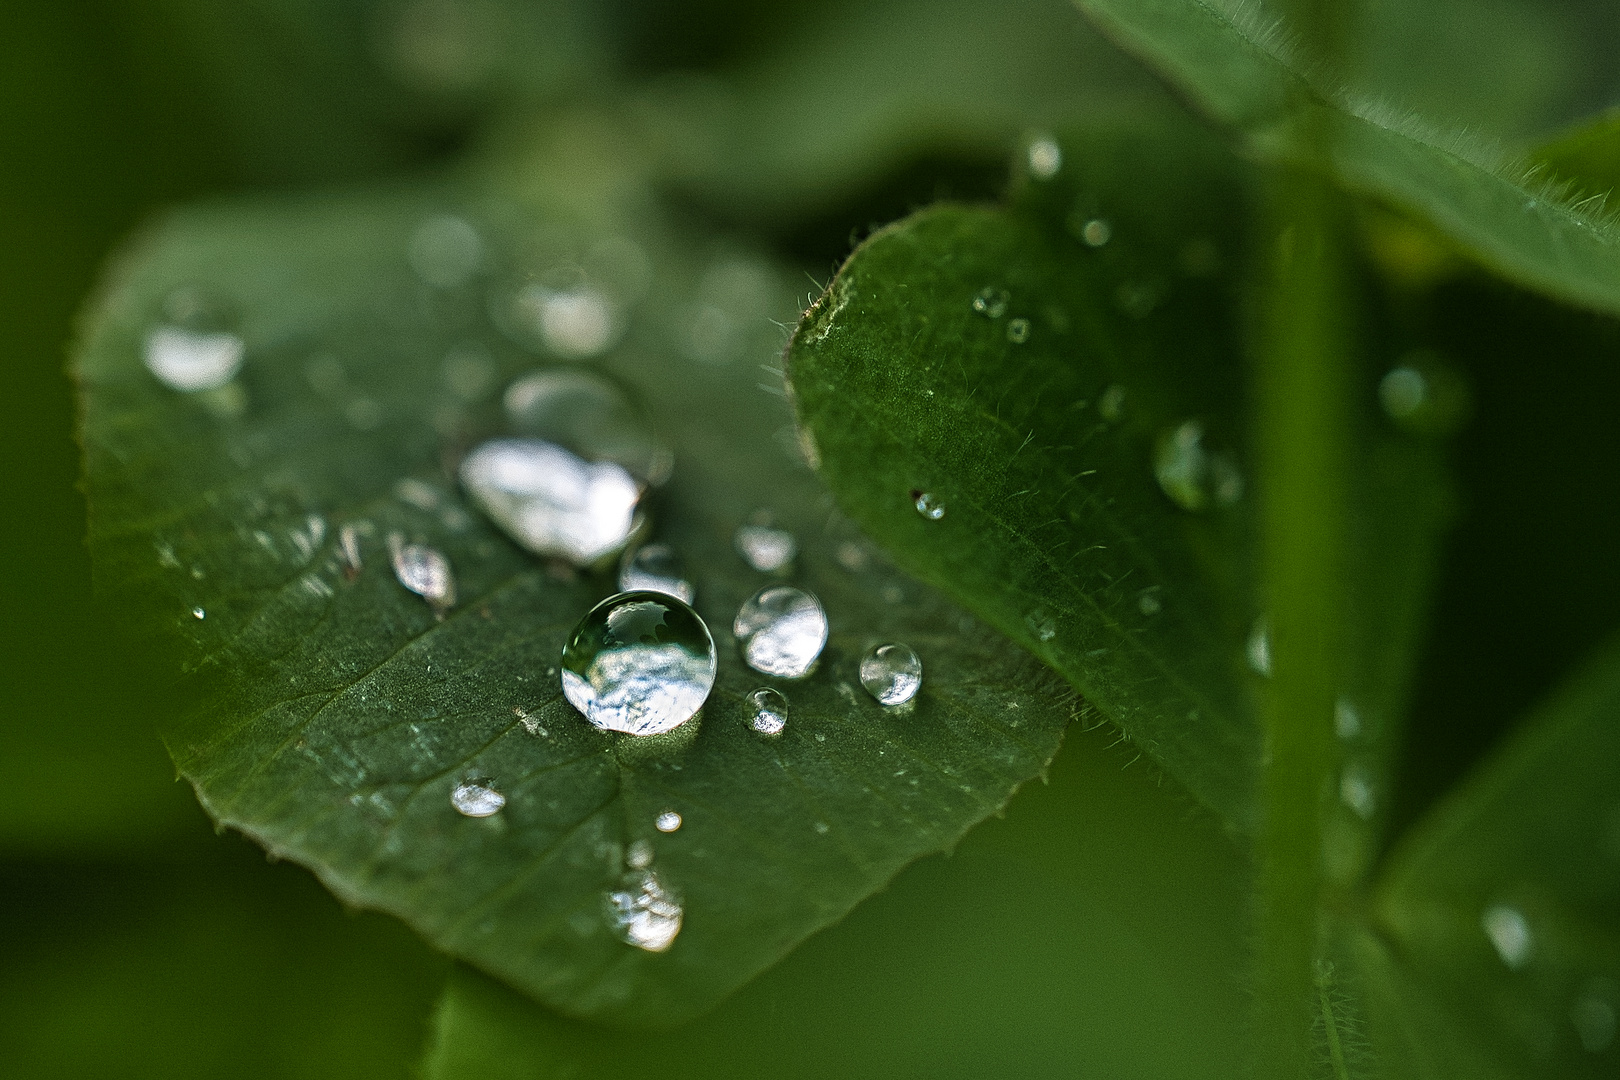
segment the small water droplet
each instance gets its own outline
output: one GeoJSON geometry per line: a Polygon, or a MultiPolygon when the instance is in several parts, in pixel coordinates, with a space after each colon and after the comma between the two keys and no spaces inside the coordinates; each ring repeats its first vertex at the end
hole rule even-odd
{"type": "Polygon", "coordinates": [[[646,839],[639,839],[631,843],[626,853],[626,864],[633,869],[645,869],[652,864],[654,853],[651,845],[646,839]]]}
{"type": "Polygon", "coordinates": [[[1104,218],[1094,218],[1085,222],[1080,229],[1080,234],[1084,243],[1093,248],[1100,248],[1108,243],[1112,235],[1112,229],[1110,223],[1104,218]]]}
{"type": "Polygon", "coordinates": [[[1496,905],[1486,908],[1481,917],[1481,927],[1493,945],[1504,964],[1511,970],[1519,970],[1530,960],[1534,950],[1534,938],[1528,922],[1522,912],[1513,907],[1505,905],[1496,905]]]}
{"type": "Polygon", "coordinates": [[[1021,317],[1009,321],[1006,332],[1009,342],[1016,344],[1022,344],[1029,338],[1031,326],[1029,320],[1021,317]]]}
{"type": "Polygon", "coordinates": [[[763,735],[772,736],[778,735],[784,730],[788,717],[788,703],[784,694],[774,688],[764,687],[755,690],[749,694],[747,700],[750,724],[753,730],[763,735]]]}
{"type": "Polygon", "coordinates": [[[1150,617],[1158,614],[1162,609],[1162,604],[1155,590],[1151,588],[1140,593],[1138,600],[1138,609],[1142,615],[1150,617]]]}
{"type": "Polygon", "coordinates": [[[617,307],[604,292],[588,284],[580,284],[556,290],[537,283],[521,288],[513,301],[513,314],[524,330],[534,334],[549,351],[565,359],[586,359],[599,355],[616,343],[623,329],[617,307]]]}
{"type": "Polygon", "coordinates": [[[922,664],[914,651],[904,644],[886,642],[871,649],[861,661],[859,672],[862,685],[881,705],[890,706],[904,704],[916,696],[922,682],[922,664]]]}
{"type": "Polygon", "coordinates": [[[1004,289],[986,285],[972,299],[972,310],[993,320],[1005,315],[1010,299],[1009,293],[1004,289]]]}
{"type": "Polygon", "coordinates": [[[628,592],[610,597],[598,604],[575,626],[562,652],[561,679],[566,698],[596,728],[642,736],[669,732],[691,718],[702,706],[712,688],[717,670],[717,656],[710,632],[700,617],[684,602],[663,592],[628,592]]]}
{"type": "Polygon", "coordinates": [[[586,462],[559,446],[536,439],[496,439],[478,446],[462,463],[459,476],[476,504],[520,545],[537,554],[561,556],[579,565],[587,565],[622,548],[633,531],[641,487],[625,469],[613,462],[586,462]]]}
{"type": "Polygon", "coordinates": [[[679,812],[672,810],[667,810],[660,813],[655,820],[655,826],[660,833],[673,833],[679,830],[683,824],[683,817],[679,812]]]}
{"type": "Polygon", "coordinates": [[[1603,1053],[1613,1044],[1617,1031],[1617,1014],[1620,1010],[1620,983],[1611,978],[1599,976],[1588,980],[1583,986],[1571,1006],[1570,1017],[1584,1050],[1593,1054],[1603,1053]]]}
{"type": "Polygon", "coordinates": [[[1062,151],[1058,143],[1052,138],[1043,136],[1031,142],[1027,150],[1027,156],[1029,171],[1035,178],[1044,180],[1052,178],[1060,171],[1062,163],[1062,151]]]}
{"type": "Polygon", "coordinates": [[[1159,437],[1156,447],[1154,464],[1155,474],[1161,488],[1170,499],[1184,509],[1195,512],[1206,509],[1211,503],[1228,507],[1241,498],[1244,486],[1242,476],[1234,464],[1222,454],[1207,452],[1203,442],[1204,432],[1201,422],[1190,420],[1159,437]]]}
{"type": "Polygon", "coordinates": [[[1339,788],[1341,801],[1358,816],[1364,820],[1370,819],[1376,808],[1376,795],[1372,780],[1363,764],[1351,763],[1342,772],[1339,788]]]}
{"type": "Polygon", "coordinates": [[[1123,410],[1126,397],[1126,389],[1120,384],[1110,384],[1099,397],[1097,406],[1099,414],[1104,420],[1111,422],[1119,420],[1123,414],[1123,410]]]}
{"type": "Polygon", "coordinates": [[[827,834],[830,830],[830,826],[826,822],[816,821],[813,826],[815,832],[821,835],[827,834]]]}
{"type": "Polygon", "coordinates": [[[206,618],[206,610],[202,607],[198,606],[193,608],[191,612],[192,615],[195,619],[202,620],[206,618]]]}
{"type": "Polygon", "coordinates": [[[1362,728],[1361,720],[1358,712],[1351,701],[1342,695],[1335,701],[1334,721],[1335,731],[1339,739],[1346,741],[1354,740],[1360,735],[1362,728]]]}
{"type": "Polygon", "coordinates": [[[918,513],[929,520],[937,521],[945,516],[946,508],[943,502],[936,496],[931,493],[919,491],[913,491],[912,496],[914,505],[918,513]]]}
{"type": "Polygon", "coordinates": [[[1272,670],[1271,652],[1268,621],[1263,616],[1254,623],[1246,643],[1246,656],[1251,669],[1262,676],[1270,677],[1272,670]]]}
{"type": "Polygon", "coordinates": [[[792,534],[783,530],[761,525],[743,525],[738,528],[734,536],[734,546],[752,568],[760,572],[775,572],[784,570],[790,566],[797,554],[797,543],[792,534]]]}
{"type": "Polygon", "coordinates": [[[667,593],[691,605],[695,594],[693,587],[684,577],[681,559],[668,544],[654,543],[641,546],[627,553],[621,564],[618,581],[621,591],[649,591],[667,593]]]}
{"type": "Polygon", "coordinates": [[[389,544],[393,568],[397,579],[405,588],[429,601],[434,607],[441,610],[453,606],[455,599],[455,586],[450,564],[444,555],[436,549],[425,545],[403,543],[403,539],[398,533],[389,535],[389,544]]]}
{"type": "Polygon", "coordinates": [[[245,343],[234,334],[221,332],[201,332],[174,326],[159,326],[151,331],[146,338],[144,360],[151,373],[171,388],[183,392],[195,392],[216,389],[229,383],[239,371],[245,355],[245,343]]]}
{"type": "Polygon", "coordinates": [[[412,234],[408,248],[408,259],[412,267],[425,282],[438,288],[449,289],[465,284],[479,268],[483,260],[483,243],[476,229],[463,219],[452,215],[435,215],[422,222],[412,234]]]}
{"type": "Polygon", "coordinates": [[[684,912],[679,901],[654,871],[646,870],[627,877],[624,890],[607,894],[606,901],[608,923],[624,942],[650,952],[663,952],[672,945],[681,928],[684,912]]]}
{"type": "Polygon", "coordinates": [[[451,793],[451,802],[455,809],[463,815],[474,818],[482,818],[492,816],[501,810],[506,802],[505,796],[493,787],[493,781],[486,778],[473,778],[458,784],[451,793]]]}
{"type": "Polygon", "coordinates": [[[733,630],[749,666],[764,674],[785,678],[799,678],[809,673],[825,646],[828,634],[828,624],[825,612],[816,597],[806,591],[788,586],[770,586],[761,590],[743,604],[734,621],[733,630]]]}

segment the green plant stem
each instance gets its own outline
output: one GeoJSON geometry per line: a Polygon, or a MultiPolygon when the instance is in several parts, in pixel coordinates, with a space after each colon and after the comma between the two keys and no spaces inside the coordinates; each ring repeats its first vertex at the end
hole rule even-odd
{"type": "Polygon", "coordinates": [[[1334,1080],[1349,1080],[1349,1074],[1331,998],[1331,981],[1327,978],[1322,978],[1318,983],[1318,992],[1325,1033],[1334,1080]]]}
{"type": "Polygon", "coordinates": [[[1256,375],[1260,469],[1262,565],[1273,674],[1262,702],[1266,748],[1258,893],[1257,1030],[1258,1076],[1295,1080],[1307,1074],[1310,1058],[1310,1022],[1320,886],[1320,805],[1336,757],[1331,723],[1337,693],[1343,601],[1344,499],[1348,437],[1348,334],[1336,199],[1314,176],[1292,173],[1279,176],[1271,193],[1272,255],[1256,375]]]}

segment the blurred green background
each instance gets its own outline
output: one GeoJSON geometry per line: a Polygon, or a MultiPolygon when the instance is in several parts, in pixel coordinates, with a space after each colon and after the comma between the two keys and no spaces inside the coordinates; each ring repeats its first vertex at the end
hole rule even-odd
{"type": "MultiPolygon", "coordinates": [[[[489,122],[569,96],[689,101],[720,75],[730,89],[738,172],[692,162],[668,194],[679,211],[773,249],[823,279],[859,232],[939,196],[994,197],[1019,132],[1098,93],[1150,93],[1136,69],[1088,33],[1061,0],[1007,4],[604,0],[597,4],[515,6],[534,17],[494,52],[469,54],[465,15],[508,5],[307,0],[13,0],[0,6],[0,404],[5,514],[0,519],[0,738],[0,1076],[403,1076],[414,1066],[449,965],[382,916],[347,914],[300,868],[272,864],[240,837],[215,835],[152,733],[179,693],[177,678],[93,599],[65,356],[76,313],[118,241],[165,204],[290,185],[347,183],[439,166],[476,141],[489,122]]],[[[1463,511],[1444,570],[1405,763],[1398,817],[1410,821],[1617,620],[1620,574],[1610,552],[1620,504],[1620,453],[1613,325],[1466,279],[1411,316],[1470,375],[1477,411],[1455,451],[1463,511]],[[1539,344],[1556,333],[1576,346],[1549,358],[1539,344]]],[[[979,1020],[983,1060],[1011,1060],[991,1002],[1017,997],[1001,972],[1010,954],[1060,1002],[1085,1003],[1088,938],[1054,932],[1038,920],[1126,921],[1109,939],[1190,965],[1217,1022],[1234,994],[1239,898],[1232,866],[1174,846],[1203,827],[1186,806],[1120,767],[1097,735],[1075,736],[1038,803],[976,833],[948,874],[935,858],[767,979],[761,998],[798,1012],[849,977],[840,958],[867,957],[900,997],[946,979],[978,987],[928,1019],[898,1012],[894,1037],[979,1020]],[[982,910],[947,965],[916,962],[939,927],[904,906],[956,888],[982,910]],[[1209,910],[1195,934],[1149,898],[1178,885],[1201,874],[1209,910]],[[1030,907],[992,887],[1008,873],[1016,882],[1059,881],[1013,941],[986,933],[1030,907]],[[1113,867],[1105,880],[1070,879],[1099,860],[1113,867]]],[[[1620,6],[1596,0],[1374,0],[1366,5],[1358,67],[1365,84],[1432,117],[1522,146],[1620,98],[1620,6]]],[[[830,1001],[809,1023],[829,1047],[858,1022],[830,1001]]],[[[1075,1025],[1040,1047],[1077,1054],[1091,1029],[1075,1025]]],[[[1030,1049],[1022,1075],[1068,1074],[1030,1049]]],[[[690,1054],[720,1053],[701,1031],[687,1040],[690,1054]]],[[[876,1048],[886,1034],[869,1030],[850,1045],[876,1048]]],[[[1140,1044],[1151,1016],[1117,1043],[1140,1044]]]]}

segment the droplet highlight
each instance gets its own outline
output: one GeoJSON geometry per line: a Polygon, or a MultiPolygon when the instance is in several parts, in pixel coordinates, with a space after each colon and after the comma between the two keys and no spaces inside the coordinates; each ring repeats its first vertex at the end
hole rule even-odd
{"type": "Polygon", "coordinates": [[[780,571],[790,567],[797,554],[797,543],[792,534],[784,530],[761,525],[744,525],[738,528],[734,536],[734,547],[754,570],[767,573],[780,571]]]}
{"type": "Polygon", "coordinates": [[[698,712],[713,687],[717,669],[717,653],[707,625],[686,603],[668,594],[644,591],[617,594],[596,605],[574,628],[562,652],[561,677],[565,697],[595,728],[648,737],[673,730],[698,712]]]}
{"type": "Polygon", "coordinates": [[[621,591],[648,591],[659,592],[674,596],[689,604],[693,602],[696,590],[684,577],[684,568],[678,554],[666,543],[645,544],[626,553],[619,570],[619,586],[621,591]]]}
{"type": "Polygon", "coordinates": [[[1534,938],[1527,919],[1518,909],[1505,905],[1494,905],[1486,909],[1481,915],[1481,927],[1493,945],[1503,963],[1511,970],[1517,970],[1525,966],[1531,958],[1534,950],[1534,938]]]}
{"type": "Polygon", "coordinates": [[[922,683],[922,664],[914,651],[904,644],[886,642],[871,649],[861,661],[859,672],[862,685],[883,706],[896,706],[911,701],[916,695],[922,683]]]}
{"type": "Polygon", "coordinates": [[[774,688],[764,687],[755,690],[748,695],[747,702],[750,727],[757,733],[767,736],[777,736],[784,730],[788,719],[788,703],[784,694],[774,688]]]}
{"type": "Polygon", "coordinates": [[[1062,165],[1062,150],[1058,143],[1050,137],[1041,137],[1031,142],[1027,150],[1027,160],[1030,174],[1037,179],[1046,180],[1057,175],[1062,165]]]}
{"type": "Polygon", "coordinates": [[[826,644],[828,633],[827,615],[815,596],[801,589],[781,585],[765,587],[743,604],[734,621],[733,632],[741,647],[745,661],[751,668],[764,674],[784,678],[800,678],[811,671],[826,644]]]}
{"type": "Polygon", "coordinates": [[[658,831],[665,834],[677,832],[683,826],[683,817],[679,812],[672,810],[666,810],[658,815],[655,821],[655,826],[658,831]]]}
{"type": "Polygon", "coordinates": [[[188,393],[217,389],[229,383],[241,368],[245,354],[245,343],[234,334],[221,332],[201,332],[175,326],[160,326],[150,332],[145,340],[144,359],[149,371],[171,389],[188,393]]]}
{"type": "Polygon", "coordinates": [[[1010,296],[1007,290],[991,286],[985,286],[972,299],[972,309],[977,313],[991,319],[998,319],[1006,313],[1010,300],[1010,296]]]}
{"type": "Polygon", "coordinates": [[[478,818],[489,817],[499,812],[506,804],[506,797],[493,787],[493,781],[484,778],[466,780],[455,787],[451,794],[451,803],[458,812],[467,817],[478,818]]]}
{"type": "Polygon", "coordinates": [[[516,542],[535,554],[560,556],[578,565],[587,565],[621,549],[633,532],[641,487],[623,467],[613,462],[586,462],[560,446],[535,439],[497,439],[478,446],[461,464],[460,479],[475,503],[516,542]]]}
{"type": "Polygon", "coordinates": [[[1107,244],[1112,236],[1112,225],[1104,218],[1093,218],[1085,222],[1080,229],[1081,240],[1087,245],[1094,248],[1099,248],[1107,244]]]}
{"type": "Polygon", "coordinates": [[[625,889],[608,894],[606,900],[608,924],[622,941],[649,952],[663,952],[672,945],[680,931],[684,913],[680,901],[655,872],[647,870],[627,877],[625,889]]]}
{"type": "Polygon", "coordinates": [[[398,533],[389,535],[389,543],[392,566],[397,580],[408,590],[421,596],[437,609],[443,610],[455,604],[455,586],[453,574],[447,558],[435,548],[425,545],[405,543],[398,533]]]}
{"type": "Polygon", "coordinates": [[[935,521],[942,519],[945,515],[946,508],[943,502],[932,493],[917,491],[912,494],[914,506],[918,513],[928,520],[935,521]]]}

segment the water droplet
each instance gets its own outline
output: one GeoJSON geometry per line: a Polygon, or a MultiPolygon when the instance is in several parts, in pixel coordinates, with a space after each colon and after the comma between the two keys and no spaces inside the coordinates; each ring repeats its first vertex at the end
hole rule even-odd
{"type": "Polygon", "coordinates": [[[1571,1006],[1570,1018],[1584,1049],[1591,1054],[1603,1053],[1613,1044],[1617,1031],[1617,1007],[1620,1003],[1620,984],[1613,979],[1600,976],[1587,981],[1571,1006]]]}
{"type": "Polygon", "coordinates": [[[623,329],[616,306],[606,294],[591,285],[581,284],[557,290],[537,283],[522,288],[513,300],[513,314],[524,330],[534,334],[549,351],[565,359],[586,359],[599,355],[616,343],[623,329]]]}
{"type": "Polygon", "coordinates": [[[645,869],[652,864],[654,853],[651,845],[646,839],[638,839],[631,844],[626,853],[626,864],[633,869],[645,869]]]}
{"type": "Polygon", "coordinates": [[[1085,222],[1080,229],[1080,234],[1084,243],[1093,248],[1100,248],[1108,243],[1112,235],[1111,225],[1106,219],[1094,218],[1085,222]]]}
{"type": "Polygon", "coordinates": [[[429,601],[434,607],[441,610],[453,606],[455,599],[455,586],[450,564],[444,555],[435,548],[417,544],[405,544],[398,533],[389,535],[389,544],[393,568],[397,579],[404,587],[429,601]]]}
{"type": "Polygon", "coordinates": [[[650,952],[662,952],[670,948],[681,928],[684,911],[678,899],[654,872],[648,870],[627,877],[625,890],[611,893],[606,896],[609,924],[624,942],[650,952]]]}
{"type": "Polygon", "coordinates": [[[928,492],[914,491],[912,497],[917,512],[929,520],[939,521],[946,514],[946,507],[938,497],[928,492]]]}
{"type": "Polygon", "coordinates": [[[1481,916],[1481,927],[1492,943],[1504,964],[1511,970],[1518,970],[1528,962],[1534,950],[1534,938],[1527,920],[1518,909],[1505,905],[1495,905],[1486,909],[1481,916]]]}
{"type": "Polygon", "coordinates": [[[1360,717],[1352,702],[1342,696],[1335,701],[1334,721],[1335,731],[1340,740],[1349,741],[1355,739],[1360,735],[1362,728],[1360,717]]]}
{"type": "Polygon", "coordinates": [[[788,716],[788,703],[786,697],[776,689],[765,687],[754,690],[747,697],[751,728],[762,735],[772,736],[780,734],[784,730],[788,716]]]}
{"type": "Polygon", "coordinates": [[[909,702],[918,692],[922,679],[922,665],[914,651],[904,644],[888,643],[879,645],[870,650],[861,661],[859,672],[862,685],[881,705],[894,706],[909,702]]]}
{"type": "Polygon", "coordinates": [[[245,353],[245,343],[234,334],[221,332],[201,332],[174,326],[161,326],[152,330],[146,338],[144,357],[146,365],[153,375],[173,389],[184,392],[194,392],[216,389],[229,383],[240,369],[245,353]]]}
{"type": "Polygon", "coordinates": [[[684,579],[681,561],[673,549],[667,544],[655,543],[645,545],[628,552],[621,564],[619,575],[619,588],[623,591],[649,591],[666,593],[691,604],[694,598],[694,587],[684,579]]]}
{"type": "Polygon", "coordinates": [[[830,827],[826,822],[816,821],[813,826],[815,832],[820,835],[825,835],[830,831],[830,827]]]}
{"type": "Polygon", "coordinates": [[[468,817],[481,818],[492,816],[501,810],[506,802],[505,796],[493,787],[493,781],[486,778],[473,778],[458,784],[451,793],[451,803],[457,811],[468,817]]]}
{"type": "Polygon", "coordinates": [[[1202,423],[1190,419],[1172,431],[1162,434],[1157,441],[1154,465],[1155,475],[1163,491],[1176,504],[1189,511],[1201,511],[1213,503],[1222,506],[1231,505],[1241,498],[1244,486],[1242,476],[1234,464],[1223,455],[1210,453],[1204,448],[1202,423]]]}
{"type": "Polygon", "coordinates": [[[1010,320],[1007,326],[1006,334],[1008,341],[1014,344],[1021,344],[1028,340],[1031,328],[1029,320],[1021,317],[1010,320]]]}
{"type": "Polygon", "coordinates": [[[1246,656],[1251,669],[1262,676],[1270,677],[1272,671],[1271,652],[1268,621],[1262,617],[1254,623],[1246,644],[1246,656]]]}
{"type": "Polygon", "coordinates": [[[1384,376],[1379,385],[1380,400],[1387,415],[1398,420],[1412,416],[1422,407],[1428,396],[1427,380],[1422,373],[1413,367],[1401,366],[1393,369],[1384,376]]]}
{"type": "Polygon", "coordinates": [[[1050,137],[1041,137],[1031,142],[1027,151],[1028,165],[1031,175],[1038,179],[1050,179],[1060,171],[1062,163],[1062,152],[1058,143],[1050,137]]]}
{"type": "Polygon", "coordinates": [[[1365,820],[1370,819],[1376,808],[1376,795],[1372,780],[1364,766],[1358,763],[1350,763],[1342,772],[1339,788],[1341,801],[1358,816],[1365,820]]]}
{"type": "Polygon", "coordinates": [[[1123,409],[1126,396],[1126,389],[1118,384],[1111,384],[1101,394],[1098,401],[1098,413],[1106,421],[1113,422],[1119,420],[1123,414],[1123,409]]]}
{"type": "Polygon", "coordinates": [[[202,620],[206,618],[206,610],[199,606],[193,608],[191,612],[192,615],[195,619],[202,620]]]}
{"type": "Polygon", "coordinates": [[[536,371],[512,382],[502,400],[513,432],[563,446],[590,460],[615,461],[650,484],[660,484],[667,480],[674,462],[670,450],[651,433],[650,425],[618,387],[592,372],[564,368],[536,371]]]}
{"type": "Polygon", "coordinates": [[[985,286],[973,297],[972,310],[991,319],[999,318],[1006,313],[1010,298],[1008,291],[992,286],[985,286]]]}
{"type": "Polygon", "coordinates": [[[826,644],[829,624],[820,602],[811,593],[788,586],[770,586],[761,590],[743,604],[734,621],[733,631],[742,648],[745,661],[755,670],[765,674],[785,678],[801,678],[811,670],[826,644]]]}
{"type": "Polygon", "coordinates": [[[691,718],[703,706],[716,678],[717,656],[710,632],[697,613],[682,601],[662,592],[632,592],[613,595],[595,606],[574,628],[562,652],[561,679],[565,695],[590,723],[603,730],[646,736],[669,732],[691,718]]]}
{"type": "Polygon", "coordinates": [[[1028,614],[1025,619],[1026,624],[1041,642],[1051,641],[1056,636],[1057,630],[1056,623],[1046,612],[1038,610],[1028,614]]]}
{"type": "Polygon", "coordinates": [[[792,534],[782,530],[760,525],[744,525],[737,529],[734,538],[735,548],[757,572],[774,572],[786,569],[793,561],[797,553],[797,543],[792,534]]]}
{"type": "Polygon", "coordinates": [[[497,439],[480,445],[463,461],[459,476],[474,500],[511,538],[534,553],[560,556],[585,566],[622,548],[633,530],[641,488],[627,471],[613,462],[586,462],[561,447],[537,439],[497,439]]]}
{"type": "Polygon", "coordinates": [[[1162,609],[1162,604],[1155,590],[1151,588],[1140,593],[1138,600],[1138,609],[1142,615],[1150,617],[1158,614],[1162,609]]]}
{"type": "Polygon", "coordinates": [[[659,814],[655,821],[655,826],[660,833],[672,833],[678,831],[683,826],[683,817],[679,812],[672,810],[666,810],[659,814]]]}
{"type": "Polygon", "coordinates": [[[463,219],[450,215],[435,215],[422,222],[412,234],[408,249],[408,259],[412,267],[425,282],[438,288],[449,289],[465,284],[478,269],[483,260],[483,243],[476,229],[463,219]]]}

